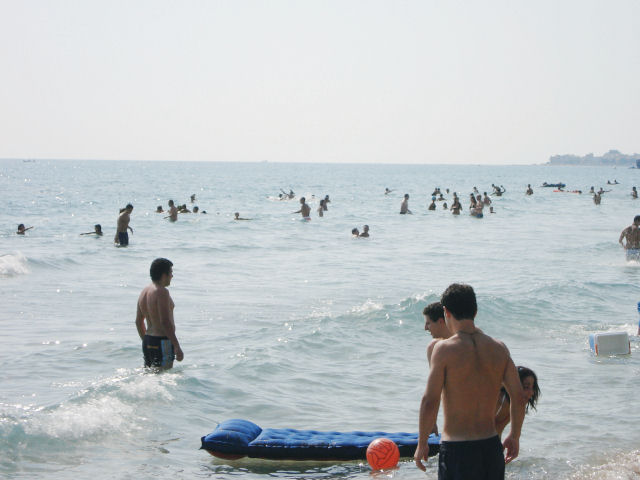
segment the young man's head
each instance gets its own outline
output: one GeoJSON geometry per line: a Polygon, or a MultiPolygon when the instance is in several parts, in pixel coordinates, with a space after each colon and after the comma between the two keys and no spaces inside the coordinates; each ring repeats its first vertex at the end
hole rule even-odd
{"type": "Polygon", "coordinates": [[[477,304],[474,290],[470,285],[462,284],[451,284],[441,296],[441,303],[445,310],[445,314],[451,314],[457,321],[468,320],[473,320],[477,312],[477,304]]]}
{"type": "Polygon", "coordinates": [[[301,197],[300,200],[300,204],[304,204],[306,201],[305,197],[301,197]]]}
{"type": "Polygon", "coordinates": [[[174,206],[174,202],[171,198],[168,202],[168,204],[171,208],[172,207],[174,206]]]}
{"type": "Polygon", "coordinates": [[[443,308],[440,302],[434,302],[425,307],[423,311],[423,315],[425,319],[425,330],[430,332],[433,338],[448,338],[451,334],[444,320],[444,313],[443,308]]]}
{"type": "Polygon", "coordinates": [[[133,209],[134,208],[132,204],[130,204],[130,203],[126,205],[125,210],[129,213],[131,213],[133,209]]]}
{"type": "Polygon", "coordinates": [[[640,215],[638,215],[634,217],[633,223],[636,225],[640,225],[640,215]]]}
{"type": "Polygon", "coordinates": [[[94,224],[94,231],[97,233],[101,234],[102,232],[101,226],[100,224],[96,224],[95,226],[94,224]]]}
{"type": "Polygon", "coordinates": [[[173,274],[172,269],[173,263],[165,258],[156,258],[152,263],[150,269],[150,274],[151,278],[154,283],[159,283],[164,286],[168,286],[170,284],[173,274]]]}

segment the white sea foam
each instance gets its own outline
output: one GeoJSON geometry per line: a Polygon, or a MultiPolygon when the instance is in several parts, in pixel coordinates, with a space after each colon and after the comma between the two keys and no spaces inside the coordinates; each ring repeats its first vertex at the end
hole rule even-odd
{"type": "Polygon", "coordinates": [[[87,438],[99,434],[105,434],[126,433],[134,427],[135,405],[125,403],[112,394],[88,400],[79,404],[63,404],[53,410],[45,412],[40,412],[32,418],[24,430],[29,434],[43,434],[54,438],[77,439],[87,438]]]}
{"type": "Polygon", "coordinates": [[[28,260],[21,252],[15,252],[17,253],[0,255],[0,276],[10,276],[28,274],[29,270],[27,267],[28,260]]]}
{"type": "Polygon", "coordinates": [[[616,456],[606,463],[598,466],[582,466],[579,471],[569,477],[570,480],[640,480],[640,451],[635,451],[622,454],[616,456]]]}

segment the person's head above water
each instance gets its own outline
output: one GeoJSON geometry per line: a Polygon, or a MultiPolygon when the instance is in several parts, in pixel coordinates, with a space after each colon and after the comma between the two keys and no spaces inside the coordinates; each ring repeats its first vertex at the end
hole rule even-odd
{"type": "Polygon", "coordinates": [[[358,236],[359,234],[359,230],[357,228],[353,228],[351,232],[353,234],[351,235],[358,236]]]}
{"type": "Polygon", "coordinates": [[[94,229],[96,233],[102,234],[101,224],[100,226],[100,224],[96,224],[95,226],[94,224],[94,229]]]}
{"type": "Polygon", "coordinates": [[[130,214],[133,209],[134,208],[132,204],[130,203],[128,203],[125,208],[126,212],[127,210],[130,214]]]}
{"type": "Polygon", "coordinates": [[[469,320],[473,320],[477,312],[477,303],[475,293],[473,289],[470,285],[453,283],[449,286],[441,296],[441,303],[445,310],[445,315],[448,311],[457,321],[469,320]]]}
{"type": "Polygon", "coordinates": [[[305,197],[301,197],[300,199],[300,203],[303,204],[307,201],[306,200],[305,197]]]}
{"type": "Polygon", "coordinates": [[[640,215],[636,215],[633,220],[633,223],[636,225],[640,225],[640,215]]]}
{"type": "Polygon", "coordinates": [[[407,192],[404,196],[405,199],[408,199],[409,198],[409,194],[407,192]]]}

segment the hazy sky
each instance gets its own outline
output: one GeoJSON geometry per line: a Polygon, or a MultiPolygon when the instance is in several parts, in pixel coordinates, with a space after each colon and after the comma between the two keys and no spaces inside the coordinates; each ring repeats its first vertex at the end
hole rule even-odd
{"type": "Polygon", "coordinates": [[[640,2],[636,0],[449,1],[305,0],[226,1],[0,0],[0,158],[39,158],[246,161],[428,163],[543,163],[554,153],[601,154],[614,147],[625,153],[640,152],[640,2]]]}

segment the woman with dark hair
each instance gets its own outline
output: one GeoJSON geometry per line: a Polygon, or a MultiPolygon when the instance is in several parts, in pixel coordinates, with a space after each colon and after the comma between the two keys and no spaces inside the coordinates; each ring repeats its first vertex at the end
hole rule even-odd
{"type": "MultiPolygon", "coordinates": [[[[527,401],[526,406],[525,413],[528,413],[529,407],[536,411],[537,402],[540,395],[540,390],[536,374],[530,369],[519,365],[517,368],[520,380],[522,384],[524,392],[524,397],[527,401]]],[[[504,387],[501,390],[498,402],[495,421],[497,434],[501,436],[504,429],[510,422],[510,398],[504,387]]]]}

